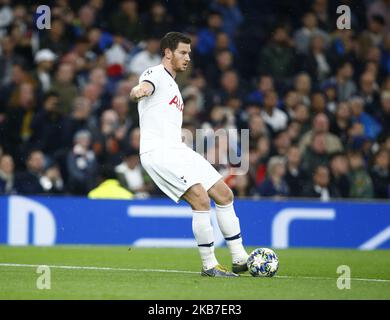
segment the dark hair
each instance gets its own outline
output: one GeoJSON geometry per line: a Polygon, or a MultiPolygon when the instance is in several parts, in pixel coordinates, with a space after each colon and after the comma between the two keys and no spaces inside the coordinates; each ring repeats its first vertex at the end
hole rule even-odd
{"type": "Polygon", "coordinates": [[[372,21],[377,23],[383,26],[385,25],[385,20],[383,16],[381,15],[375,14],[377,15],[372,15],[371,18],[372,21]]]}
{"type": "Polygon", "coordinates": [[[43,98],[43,102],[46,102],[49,98],[54,97],[60,98],[58,97],[60,97],[58,92],[54,90],[49,90],[49,91],[45,93],[43,98]]]}
{"type": "Polygon", "coordinates": [[[165,49],[169,48],[172,52],[179,46],[177,45],[181,42],[187,44],[191,44],[191,39],[182,33],[178,32],[169,32],[161,39],[160,46],[161,55],[164,57],[165,53],[165,49]]]}
{"type": "Polygon", "coordinates": [[[98,170],[100,178],[103,180],[110,179],[117,179],[117,175],[116,174],[115,169],[112,165],[106,164],[101,164],[98,170]]]}

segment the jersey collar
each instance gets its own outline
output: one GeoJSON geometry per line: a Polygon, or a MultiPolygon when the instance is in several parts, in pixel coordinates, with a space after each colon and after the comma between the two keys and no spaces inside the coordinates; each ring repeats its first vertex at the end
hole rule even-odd
{"type": "Polygon", "coordinates": [[[164,69],[174,80],[174,78],[170,72],[164,67],[164,69]]]}

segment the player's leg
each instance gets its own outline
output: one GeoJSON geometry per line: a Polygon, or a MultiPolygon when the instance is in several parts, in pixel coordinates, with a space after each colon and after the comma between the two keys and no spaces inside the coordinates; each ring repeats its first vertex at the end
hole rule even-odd
{"type": "Polygon", "coordinates": [[[240,227],[239,220],[235,212],[233,202],[234,198],[233,193],[223,180],[221,179],[208,190],[209,197],[215,200],[217,220],[221,231],[226,241],[228,247],[232,256],[233,268],[233,272],[243,272],[247,270],[246,262],[248,257],[247,253],[243,246],[240,227]]]}
{"type": "Polygon", "coordinates": [[[187,202],[191,207],[193,211],[193,215],[192,226],[194,235],[197,242],[199,251],[203,263],[202,275],[207,276],[226,276],[230,277],[236,275],[228,271],[219,265],[214,252],[214,237],[213,228],[211,224],[210,209],[210,200],[207,192],[201,184],[195,184],[186,191],[181,198],[187,202]]]}

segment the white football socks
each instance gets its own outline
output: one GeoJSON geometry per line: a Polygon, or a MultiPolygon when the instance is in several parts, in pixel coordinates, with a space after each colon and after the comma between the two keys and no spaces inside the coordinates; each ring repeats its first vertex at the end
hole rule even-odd
{"type": "Polygon", "coordinates": [[[242,241],[240,228],[239,221],[234,210],[233,202],[223,206],[216,204],[216,214],[218,223],[221,231],[225,239],[231,254],[233,263],[243,264],[247,261],[248,255],[246,251],[243,246],[242,241]]]}
{"type": "Polygon", "coordinates": [[[197,243],[203,266],[205,269],[209,269],[215,267],[218,263],[214,253],[214,239],[213,228],[211,224],[211,219],[209,211],[197,211],[193,210],[192,228],[197,243]]]}

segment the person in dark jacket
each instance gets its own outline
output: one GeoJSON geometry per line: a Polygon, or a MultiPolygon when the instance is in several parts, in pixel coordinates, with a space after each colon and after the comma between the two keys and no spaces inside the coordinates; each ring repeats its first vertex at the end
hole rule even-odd
{"type": "Polygon", "coordinates": [[[335,190],[330,185],[330,175],[328,167],[324,165],[318,165],[314,170],[312,183],[311,183],[305,187],[303,194],[304,197],[315,198],[319,198],[323,201],[328,201],[332,198],[335,198],[339,196],[335,190]]]}
{"type": "Polygon", "coordinates": [[[374,188],[374,194],[375,198],[389,198],[390,176],[389,165],[390,167],[390,157],[388,151],[384,149],[380,149],[377,153],[374,154],[373,161],[373,165],[370,171],[370,174],[373,182],[374,188]]]}
{"type": "Polygon", "coordinates": [[[349,179],[348,174],[349,169],[348,160],[345,154],[341,152],[331,155],[330,161],[331,181],[332,187],[336,189],[338,194],[344,198],[348,198],[350,194],[350,190],[351,184],[349,179]]]}
{"type": "Polygon", "coordinates": [[[44,189],[41,184],[40,179],[44,173],[45,165],[45,160],[43,152],[41,150],[33,149],[28,155],[26,162],[26,170],[18,173],[15,178],[15,189],[18,194],[40,194],[44,193],[44,189]]]}
{"type": "Polygon", "coordinates": [[[286,169],[285,166],[285,161],[283,157],[278,156],[274,156],[269,160],[267,168],[267,178],[258,186],[258,191],[261,196],[268,197],[273,197],[278,196],[285,197],[289,195],[289,189],[284,177],[286,169]]]}

